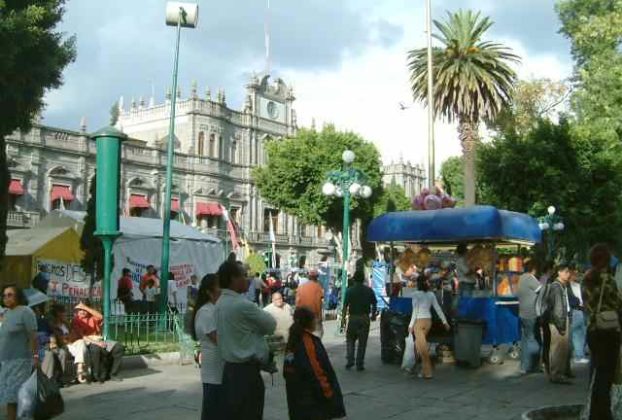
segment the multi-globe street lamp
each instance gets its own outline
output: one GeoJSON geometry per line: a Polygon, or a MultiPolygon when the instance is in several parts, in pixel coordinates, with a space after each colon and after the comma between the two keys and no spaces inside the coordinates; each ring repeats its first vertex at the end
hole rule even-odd
{"type": "Polygon", "coordinates": [[[343,250],[341,288],[341,309],[343,310],[348,280],[347,267],[347,262],[349,257],[350,205],[352,197],[359,197],[365,199],[369,199],[372,194],[372,188],[364,184],[364,174],[352,167],[352,164],[356,157],[354,152],[350,150],[345,150],[342,155],[342,159],[344,164],[342,170],[332,171],[328,174],[327,179],[322,188],[322,192],[325,196],[343,198],[344,206],[343,215],[342,246],[343,250]]]}
{"type": "Polygon", "coordinates": [[[181,28],[195,28],[198,21],[198,5],[193,3],[173,2],[168,2],[166,8],[166,25],[177,27],[173,71],[172,78],[173,80],[168,139],[167,147],[166,183],[165,192],[162,243],[161,268],[161,283],[160,281],[161,292],[160,312],[165,315],[168,303],[168,282],[170,250],[170,223],[172,191],[174,149],[176,101],[177,97],[178,66],[179,60],[179,51],[181,28]]]}
{"type": "Polygon", "coordinates": [[[565,226],[561,217],[556,214],[556,208],[553,206],[549,206],[547,210],[547,215],[540,218],[539,221],[539,227],[542,232],[548,231],[547,236],[547,252],[549,260],[553,260],[554,256],[556,238],[556,234],[564,230],[565,226]]]}

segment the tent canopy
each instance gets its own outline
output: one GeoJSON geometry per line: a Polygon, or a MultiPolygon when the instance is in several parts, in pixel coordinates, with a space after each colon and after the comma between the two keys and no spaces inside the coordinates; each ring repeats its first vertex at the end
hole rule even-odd
{"type": "Polygon", "coordinates": [[[541,233],[537,221],[529,215],[497,209],[491,206],[471,206],[473,207],[422,211],[410,211],[390,213],[375,218],[368,227],[367,240],[373,242],[403,242],[437,244],[464,242],[476,242],[487,241],[505,243],[514,243],[530,245],[541,242],[541,233]]]}
{"type": "MultiPolygon", "coordinates": [[[[7,231],[8,241],[6,251],[6,256],[28,256],[35,255],[47,245],[62,235],[66,233],[70,228],[68,227],[36,227],[38,228],[19,230],[11,230],[7,231]]],[[[67,236],[76,236],[70,234],[67,236]]]]}
{"type": "MultiPolygon", "coordinates": [[[[134,217],[120,217],[120,230],[123,236],[127,238],[162,238],[162,219],[134,217]]],[[[45,219],[41,221],[40,226],[71,226],[79,232],[82,230],[86,213],[78,211],[58,210],[53,210],[45,219]]],[[[182,239],[202,241],[216,243],[222,242],[216,237],[205,234],[192,227],[173,220],[171,220],[170,235],[171,239],[182,239]]]]}

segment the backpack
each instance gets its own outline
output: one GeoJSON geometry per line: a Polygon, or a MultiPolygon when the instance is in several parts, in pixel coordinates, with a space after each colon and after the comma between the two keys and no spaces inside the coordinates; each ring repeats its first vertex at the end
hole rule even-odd
{"type": "Polygon", "coordinates": [[[543,317],[547,313],[548,309],[548,293],[549,295],[551,285],[547,283],[539,288],[536,292],[535,310],[537,317],[543,317]]]}

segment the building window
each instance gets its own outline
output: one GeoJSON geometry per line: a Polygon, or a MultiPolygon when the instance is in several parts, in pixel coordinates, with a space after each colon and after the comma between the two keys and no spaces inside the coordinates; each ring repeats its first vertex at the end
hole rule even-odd
{"type": "Polygon", "coordinates": [[[209,143],[208,156],[213,158],[216,157],[215,152],[215,136],[212,132],[209,137],[209,143]]]}
{"type": "Polygon", "coordinates": [[[235,224],[239,224],[240,208],[236,207],[231,207],[229,212],[230,220],[235,224]]]}
{"type": "Polygon", "coordinates": [[[65,185],[61,185],[53,184],[50,194],[51,210],[65,209],[73,200],[74,198],[69,186],[65,185]]]}
{"type": "Polygon", "coordinates": [[[204,156],[205,152],[205,134],[202,130],[200,133],[199,131],[198,142],[198,147],[197,145],[198,155],[200,156],[204,156]]]}
{"type": "Polygon", "coordinates": [[[223,137],[220,135],[218,139],[218,155],[220,159],[224,159],[224,146],[223,137]]]}
{"type": "Polygon", "coordinates": [[[129,212],[131,217],[143,217],[146,211],[151,208],[148,198],[144,195],[140,194],[131,194],[129,200],[129,212]]]}
{"type": "Polygon", "coordinates": [[[270,220],[273,220],[272,221],[273,228],[275,235],[278,230],[278,217],[279,213],[277,210],[271,209],[264,209],[263,226],[264,233],[265,232],[270,232],[270,220]]]}
{"type": "Polygon", "coordinates": [[[8,210],[12,211],[16,209],[17,201],[20,196],[24,195],[24,190],[22,185],[22,181],[18,179],[11,179],[9,186],[9,199],[8,206],[9,204],[8,210]]]}
{"type": "Polygon", "coordinates": [[[231,147],[231,163],[236,164],[238,163],[238,151],[237,142],[236,140],[232,140],[231,147]]]}

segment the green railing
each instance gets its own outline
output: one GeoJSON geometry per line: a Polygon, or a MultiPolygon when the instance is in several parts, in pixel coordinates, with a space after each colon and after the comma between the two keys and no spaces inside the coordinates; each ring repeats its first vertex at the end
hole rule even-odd
{"type": "Polygon", "coordinates": [[[132,315],[112,315],[109,320],[110,330],[110,339],[121,343],[125,348],[125,354],[131,355],[176,352],[180,351],[180,344],[183,333],[181,326],[180,315],[168,313],[164,315],[156,314],[132,315]]]}

